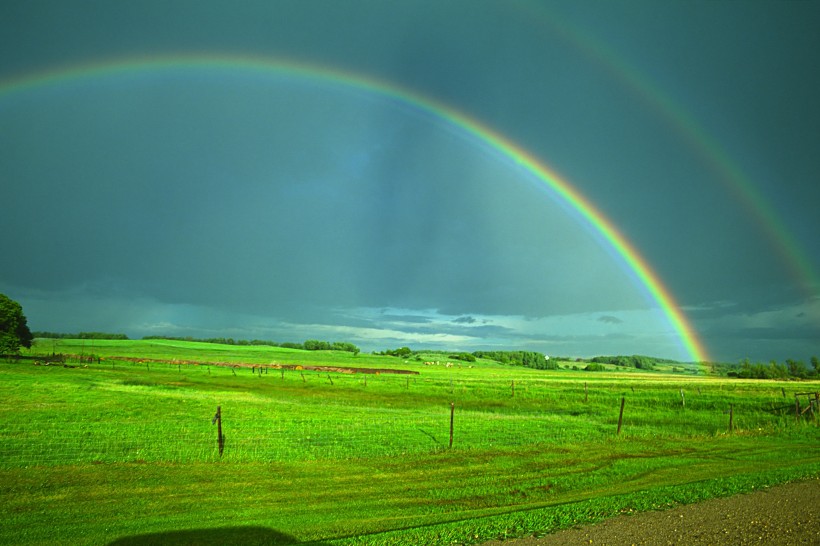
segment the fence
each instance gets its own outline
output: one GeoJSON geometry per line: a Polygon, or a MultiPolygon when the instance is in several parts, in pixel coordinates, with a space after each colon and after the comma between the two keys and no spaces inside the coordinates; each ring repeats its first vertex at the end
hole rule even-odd
{"type": "MultiPolygon", "coordinates": [[[[732,428],[778,426],[795,423],[795,411],[778,392],[764,405],[758,400],[746,401],[743,395],[724,396],[723,390],[700,394],[700,387],[687,396],[677,387],[643,396],[641,391],[622,394],[623,385],[606,388],[577,383],[553,390],[543,381],[475,381],[470,384],[443,378],[372,377],[369,386],[364,377],[318,373],[307,375],[293,370],[289,379],[248,369],[243,374],[272,385],[283,385],[305,397],[318,393],[323,397],[317,404],[298,397],[289,402],[273,396],[262,403],[246,403],[234,397],[217,409],[212,396],[198,391],[195,396],[168,388],[162,407],[145,407],[129,412],[126,400],[114,411],[100,413],[93,407],[38,408],[34,411],[8,412],[0,422],[0,468],[41,465],[123,462],[184,462],[213,461],[266,462],[326,459],[330,460],[434,453],[450,449],[489,449],[531,446],[546,449],[560,448],[561,444],[628,438],[680,437],[728,433],[732,428]],[[414,392],[431,400],[406,407],[388,407],[393,397],[412,397],[414,392]],[[361,405],[361,398],[344,401],[356,389],[375,393],[370,407],[361,405]]],[[[141,388],[158,388],[145,373],[145,382],[132,374],[115,385],[138,400],[141,388]]],[[[797,393],[807,403],[796,410],[799,421],[816,420],[817,393],[797,393]]],[[[197,369],[201,376],[211,378],[209,370],[197,369]]]]}

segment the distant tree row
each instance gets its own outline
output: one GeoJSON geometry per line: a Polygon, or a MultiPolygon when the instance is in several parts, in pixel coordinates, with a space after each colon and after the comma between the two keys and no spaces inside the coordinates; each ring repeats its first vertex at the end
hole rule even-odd
{"type": "Polygon", "coordinates": [[[526,367],[543,370],[550,370],[559,369],[558,361],[555,359],[551,359],[542,353],[525,351],[477,351],[472,353],[475,357],[482,358],[491,359],[503,364],[526,367]]]}
{"type": "Polygon", "coordinates": [[[228,338],[196,338],[189,336],[182,337],[168,336],[146,336],[141,339],[148,340],[165,340],[184,341],[243,346],[266,346],[313,351],[318,350],[331,350],[351,352],[357,355],[361,350],[355,345],[348,342],[331,342],[315,340],[307,340],[303,343],[287,342],[278,342],[267,340],[248,340],[228,338]]]}
{"type": "Polygon", "coordinates": [[[409,358],[414,352],[408,347],[402,347],[397,349],[387,349],[381,352],[375,352],[372,354],[379,355],[392,356],[402,358],[409,358]]]}
{"type": "Polygon", "coordinates": [[[306,350],[332,350],[350,352],[357,354],[361,351],[356,345],[348,342],[329,342],[317,340],[306,340],[303,344],[303,348],[306,350]]]}
{"type": "Polygon", "coordinates": [[[807,366],[804,362],[787,359],[784,364],[772,360],[769,364],[757,363],[751,363],[746,358],[739,366],[727,371],[726,375],[730,377],[735,377],[749,379],[803,379],[820,377],[820,361],[817,356],[812,356],[810,361],[812,366],[807,366]]]}
{"type": "Polygon", "coordinates": [[[448,358],[456,360],[459,360],[467,362],[476,362],[476,356],[470,353],[464,352],[455,354],[448,354],[448,358]]]}
{"type": "Polygon", "coordinates": [[[62,333],[38,331],[33,333],[34,338],[59,339],[84,339],[117,340],[128,340],[128,335],[117,333],[93,332],[67,333],[62,333]]]}
{"type": "Polygon", "coordinates": [[[673,362],[646,356],[636,355],[630,356],[598,356],[591,359],[591,363],[605,364],[609,364],[621,367],[633,368],[646,370],[650,370],[654,369],[656,364],[660,362],[673,362]]]}

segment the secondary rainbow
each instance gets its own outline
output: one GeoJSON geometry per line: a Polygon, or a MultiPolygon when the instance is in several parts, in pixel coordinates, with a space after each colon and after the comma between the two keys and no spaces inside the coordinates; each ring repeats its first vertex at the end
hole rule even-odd
{"type": "Polygon", "coordinates": [[[550,7],[543,4],[517,3],[517,8],[525,12],[529,20],[547,26],[550,33],[560,37],[611,75],[613,79],[653,110],[673,128],[717,175],[719,180],[756,220],[760,230],[768,239],[772,249],[780,255],[783,263],[788,265],[793,277],[809,298],[820,297],[820,275],[813,266],[807,253],[776,211],[736,161],[732,159],[724,147],[679,103],[657,85],[649,76],[632,65],[614,49],[598,38],[582,29],[550,7]]]}
{"type": "Polygon", "coordinates": [[[93,77],[102,77],[146,71],[179,70],[189,68],[199,68],[283,73],[321,81],[333,82],[390,97],[425,111],[467,132],[510,159],[540,180],[561,200],[567,204],[606,241],[634,274],[660,309],[679,338],[685,352],[693,362],[705,362],[710,360],[707,350],[671,293],[645,259],[607,217],[563,177],[522,147],[480,121],[441,102],[405,88],[369,76],[325,66],[279,58],[202,54],[155,57],[131,57],[51,69],[10,79],[0,82],[0,99],[37,88],[65,84],[93,77]]]}

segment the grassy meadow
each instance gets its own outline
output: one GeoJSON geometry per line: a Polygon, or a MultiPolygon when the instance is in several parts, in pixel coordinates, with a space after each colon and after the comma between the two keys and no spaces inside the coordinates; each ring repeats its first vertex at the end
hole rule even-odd
{"type": "Polygon", "coordinates": [[[820,382],[753,381],[713,377],[689,367],[684,373],[623,371],[589,372],[571,370],[541,371],[482,361],[445,366],[446,355],[419,355],[420,360],[341,352],[292,350],[262,346],[234,346],[163,340],[126,341],[42,339],[19,360],[0,364],[0,544],[228,544],[407,544],[475,543],[499,537],[542,533],[619,514],[654,509],[820,475],[820,428],[810,412],[795,416],[795,393],[820,392],[820,382]],[[419,373],[412,375],[345,373],[275,368],[279,365],[401,369],[419,373]],[[92,362],[45,363],[43,356],[53,352],[96,357],[92,362]],[[214,416],[220,405],[225,449],[220,457],[214,416]],[[621,401],[624,408],[621,430],[617,434],[621,401]]]}

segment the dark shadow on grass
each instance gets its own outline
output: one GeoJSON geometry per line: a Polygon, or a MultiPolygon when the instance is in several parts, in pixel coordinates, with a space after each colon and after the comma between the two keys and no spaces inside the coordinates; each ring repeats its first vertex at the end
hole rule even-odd
{"type": "Polygon", "coordinates": [[[192,546],[211,545],[271,546],[300,544],[305,545],[321,546],[323,542],[301,542],[294,537],[265,527],[257,526],[239,526],[233,527],[182,530],[143,534],[120,538],[110,542],[108,546],[166,545],[177,546],[188,545],[192,546]]]}
{"type": "Polygon", "coordinates": [[[430,433],[420,428],[417,430],[423,434],[433,440],[433,442],[437,444],[438,446],[443,447],[443,444],[440,443],[433,434],[430,433]]]}

